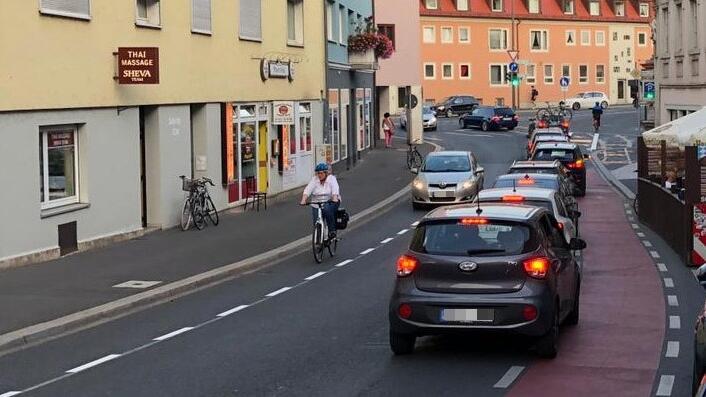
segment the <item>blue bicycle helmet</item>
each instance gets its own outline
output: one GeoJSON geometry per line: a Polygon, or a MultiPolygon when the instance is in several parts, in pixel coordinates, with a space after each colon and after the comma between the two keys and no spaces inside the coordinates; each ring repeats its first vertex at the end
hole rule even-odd
{"type": "Polygon", "coordinates": [[[322,162],[322,163],[317,164],[315,168],[315,172],[321,172],[328,171],[328,166],[327,164],[322,162]]]}

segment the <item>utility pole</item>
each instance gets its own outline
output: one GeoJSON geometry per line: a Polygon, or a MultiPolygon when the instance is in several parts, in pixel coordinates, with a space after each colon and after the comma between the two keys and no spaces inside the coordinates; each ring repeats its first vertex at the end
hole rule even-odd
{"type": "MultiPolygon", "coordinates": [[[[511,19],[512,23],[511,36],[511,50],[516,51],[515,30],[515,19],[514,0],[510,0],[511,8],[511,19]]],[[[516,101],[516,88],[512,83],[510,86],[511,90],[511,94],[512,108],[515,109],[517,108],[516,101]]]]}

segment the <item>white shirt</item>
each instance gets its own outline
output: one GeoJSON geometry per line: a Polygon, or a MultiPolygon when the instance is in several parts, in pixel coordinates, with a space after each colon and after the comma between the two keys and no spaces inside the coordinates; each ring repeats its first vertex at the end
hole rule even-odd
{"type": "Polygon", "coordinates": [[[322,184],[317,176],[313,177],[304,190],[304,194],[310,197],[312,203],[317,203],[326,202],[332,200],[334,195],[338,196],[340,201],[340,189],[336,177],[329,174],[322,184]]]}

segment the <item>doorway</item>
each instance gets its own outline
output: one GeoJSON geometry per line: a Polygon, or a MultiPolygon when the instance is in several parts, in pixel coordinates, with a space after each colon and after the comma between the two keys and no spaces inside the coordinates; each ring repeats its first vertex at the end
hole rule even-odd
{"type": "Polygon", "coordinates": [[[619,80],[618,81],[618,99],[621,100],[621,99],[625,99],[625,87],[626,81],[623,79],[619,80]]]}
{"type": "Polygon", "coordinates": [[[268,145],[268,129],[266,121],[260,121],[258,129],[258,139],[257,143],[258,147],[258,191],[263,192],[267,192],[269,187],[268,178],[268,161],[269,163],[267,143],[268,145]]]}
{"type": "Polygon", "coordinates": [[[140,153],[140,189],[141,211],[141,224],[144,229],[147,225],[147,203],[146,180],[145,151],[145,107],[139,107],[139,131],[140,153]]]}

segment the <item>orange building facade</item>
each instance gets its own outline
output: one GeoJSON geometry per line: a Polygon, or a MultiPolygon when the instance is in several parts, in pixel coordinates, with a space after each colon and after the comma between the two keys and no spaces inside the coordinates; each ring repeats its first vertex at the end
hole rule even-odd
{"type": "Polygon", "coordinates": [[[420,0],[423,91],[425,103],[431,103],[452,95],[473,95],[484,104],[511,104],[511,85],[505,79],[510,58],[508,50],[513,48],[512,27],[510,7],[514,7],[517,29],[514,46],[519,52],[517,59],[521,80],[517,94],[520,108],[529,108],[532,85],[538,90],[537,104],[549,101],[554,103],[581,92],[592,91],[605,92],[612,104],[631,103],[629,80],[639,78],[639,65],[652,57],[653,47],[650,24],[653,19],[652,3],[637,1],[518,0],[511,4],[509,0],[420,0]],[[570,85],[566,91],[562,91],[559,81],[562,76],[570,77],[570,85]]]}

